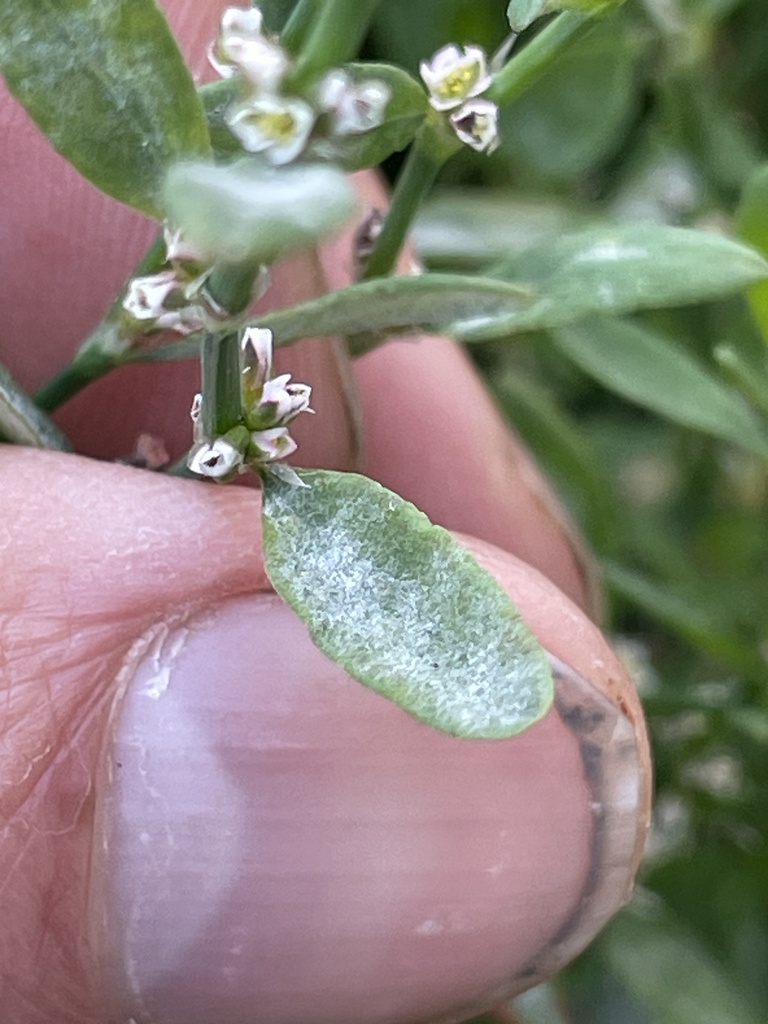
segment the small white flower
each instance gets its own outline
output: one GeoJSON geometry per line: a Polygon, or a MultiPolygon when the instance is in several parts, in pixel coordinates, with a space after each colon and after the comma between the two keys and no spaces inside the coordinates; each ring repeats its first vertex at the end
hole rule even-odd
{"type": "Polygon", "coordinates": [[[189,305],[178,309],[165,311],[155,321],[155,328],[159,330],[171,330],[182,335],[187,335],[213,326],[214,319],[203,306],[189,305]]]}
{"type": "Polygon", "coordinates": [[[158,319],[167,312],[164,305],[170,294],[179,289],[180,284],[176,270],[169,269],[153,275],[135,278],[130,282],[123,303],[123,308],[135,319],[141,321],[158,319]]]}
{"type": "Polygon", "coordinates": [[[467,100],[478,95],[487,89],[492,80],[487,68],[487,57],[482,47],[470,45],[462,48],[454,44],[449,44],[434,54],[431,61],[422,61],[420,65],[420,74],[430,94],[430,102],[434,109],[444,111],[458,107],[467,100]]]}
{"type": "Polygon", "coordinates": [[[284,374],[267,381],[264,385],[262,395],[256,410],[256,414],[268,414],[271,422],[277,426],[285,425],[302,412],[313,412],[309,407],[311,392],[311,386],[299,383],[290,384],[290,374],[284,374]]]}
{"type": "Polygon", "coordinates": [[[219,35],[209,50],[209,61],[220,75],[227,78],[241,72],[261,91],[270,93],[275,91],[289,63],[287,55],[277,44],[264,37],[262,33],[262,14],[257,8],[245,9],[231,7],[226,9],[222,18],[219,35]]]}
{"type": "Polygon", "coordinates": [[[191,451],[187,459],[187,465],[191,472],[212,479],[219,480],[234,474],[243,464],[243,455],[233,444],[221,436],[212,442],[204,441],[196,444],[191,451]]]}
{"type": "Polygon", "coordinates": [[[274,96],[265,97],[237,104],[228,111],[226,120],[230,128],[248,152],[263,152],[274,165],[286,164],[299,155],[305,146],[315,120],[315,114],[309,105],[299,99],[274,96]]]}
{"type": "Polygon", "coordinates": [[[285,426],[256,431],[251,434],[251,442],[256,451],[256,457],[258,461],[267,463],[276,461],[285,458],[297,450],[297,444],[289,433],[285,426]]]}
{"type": "Polygon", "coordinates": [[[482,99],[474,99],[466,103],[457,111],[450,115],[450,119],[456,133],[460,140],[477,151],[490,154],[498,147],[500,140],[498,129],[498,107],[493,102],[482,99]]]}
{"type": "Polygon", "coordinates": [[[342,69],[335,69],[328,73],[320,83],[318,94],[318,101],[321,109],[331,112],[334,132],[341,135],[363,133],[381,124],[386,106],[391,96],[391,90],[387,84],[373,78],[356,84],[342,69]]]}

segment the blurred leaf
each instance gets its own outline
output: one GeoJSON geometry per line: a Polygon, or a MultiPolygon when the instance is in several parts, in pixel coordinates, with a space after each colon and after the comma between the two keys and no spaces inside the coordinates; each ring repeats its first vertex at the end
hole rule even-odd
{"type": "Polygon", "coordinates": [[[17,444],[60,451],[71,451],[71,445],[59,428],[38,408],[33,401],[15,382],[6,368],[0,365],[0,437],[5,440],[17,444]]]}
{"type": "Polygon", "coordinates": [[[608,318],[594,318],[555,330],[551,336],[562,352],[600,383],[618,394],[682,425],[737,444],[768,458],[768,433],[738,393],[734,392],[690,357],[684,349],[663,336],[638,325],[608,318]]]}
{"type": "Polygon", "coordinates": [[[501,190],[490,192],[466,189],[441,192],[423,207],[414,224],[412,240],[420,260],[443,267],[478,268],[546,241],[557,239],[564,233],[594,225],[597,218],[586,210],[556,200],[546,195],[523,197],[501,190]]]}
{"type": "Polygon", "coordinates": [[[507,9],[507,16],[511,29],[515,32],[520,32],[541,16],[560,10],[572,10],[591,15],[605,15],[622,4],[625,0],[510,0],[507,9]]]}
{"type": "Polygon", "coordinates": [[[572,422],[547,392],[532,380],[511,371],[493,381],[494,392],[513,425],[545,469],[552,475],[575,507],[590,541],[602,551],[612,548],[618,525],[618,512],[609,479],[585,436],[576,423],[572,422]]]}
{"type": "Polygon", "coordinates": [[[179,158],[204,154],[210,147],[204,114],[191,76],[165,20],[153,0],[25,0],[5,0],[0,11],[0,67],[10,88],[57,150],[99,188],[119,200],[161,220],[163,215],[159,194],[167,167],[179,158]]]}
{"type": "MultiPolygon", "coordinates": [[[[736,215],[736,228],[738,235],[763,255],[768,257],[768,165],[763,165],[746,181],[736,215]]],[[[752,286],[747,293],[753,313],[765,339],[768,343],[768,281],[763,281],[752,286]]]]}
{"type": "Polygon", "coordinates": [[[519,253],[489,269],[488,275],[515,282],[538,299],[505,320],[478,317],[475,323],[457,325],[457,337],[468,342],[503,336],[516,331],[554,327],[597,313],[616,314],[636,310],[701,301],[736,292],[768,276],[768,263],[751,249],[715,233],[658,225],[621,225],[577,232],[519,253]]]}
{"type": "Polygon", "coordinates": [[[701,69],[684,68],[677,74],[667,76],[658,83],[664,127],[664,135],[668,143],[693,158],[700,172],[728,203],[739,193],[746,177],[754,171],[760,158],[759,150],[741,118],[725,104],[718,91],[718,77],[701,69]]]}
{"type": "Polygon", "coordinates": [[[517,99],[501,111],[502,150],[516,160],[522,159],[540,174],[550,178],[565,178],[582,173],[595,166],[624,142],[625,130],[639,100],[635,85],[635,65],[638,55],[636,37],[626,32],[620,22],[608,22],[597,26],[563,53],[550,69],[517,99]]]}
{"type": "Polygon", "coordinates": [[[205,162],[183,162],[171,168],[165,181],[164,200],[170,217],[188,239],[210,257],[233,263],[248,260],[270,264],[278,255],[313,244],[348,220],[356,209],[356,196],[341,171],[330,166],[301,164],[274,169],[253,158],[247,157],[233,164],[221,165],[205,162]]]}
{"type": "Polygon", "coordinates": [[[360,682],[392,700],[421,721],[449,734],[470,738],[503,738],[520,732],[546,714],[554,695],[548,658],[501,587],[447,531],[433,525],[415,507],[377,483],[359,475],[318,470],[299,472],[306,487],[292,486],[267,475],[263,493],[263,533],[266,570],[275,589],[305,622],[316,645],[360,682]]]}
{"type": "Polygon", "coordinates": [[[703,947],[667,913],[626,910],[612,922],[601,945],[601,952],[607,963],[640,1004],[648,1009],[653,1024],[760,1024],[762,1017],[743,995],[735,981],[703,947]]]}
{"type": "Polygon", "coordinates": [[[721,622],[706,609],[676,594],[668,583],[656,582],[630,568],[603,560],[601,567],[603,578],[616,592],[701,650],[749,676],[765,677],[766,667],[758,652],[753,651],[744,644],[741,637],[723,629],[721,622]]]}
{"type": "Polygon", "coordinates": [[[333,136],[331,140],[316,142],[311,151],[324,158],[334,161],[349,172],[379,164],[393,154],[405,148],[412,140],[424,120],[428,107],[427,95],[423,87],[404,71],[390,64],[376,63],[353,63],[344,65],[344,69],[355,82],[360,83],[373,80],[387,85],[391,91],[391,97],[386,107],[384,121],[378,126],[362,133],[333,136]]]}

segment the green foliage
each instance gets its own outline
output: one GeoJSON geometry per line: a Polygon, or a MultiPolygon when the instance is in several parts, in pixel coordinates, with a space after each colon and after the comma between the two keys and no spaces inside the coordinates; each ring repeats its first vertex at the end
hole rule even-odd
{"type": "Polygon", "coordinates": [[[394,701],[418,719],[449,734],[471,738],[497,739],[512,736],[539,719],[552,703],[553,687],[548,658],[501,587],[447,531],[435,526],[412,505],[365,476],[319,470],[300,473],[304,488],[266,476],[263,499],[263,531],[266,568],[273,586],[307,624],[315,644],[362,683],[394,701]]]}
{"type": "MultiPolygon", "coordinates": [[[[511,280],[534,287],[546,268],[553,280],[574,272],[561,236],[584,229],[632,231],[638,223],[697,230],[690,255],[709,280],[696,300],[679,298],[679,307],[634,312],[631,321],[605,317],[599,311],[549,332],[536,330],[474,344],[471,350],[501,406],[543,465],[598,555],[609,597],[608,629],[628,637],[652,731],[657,777],[656,828],[641,879],[657,909],[626,912],[557,982],[559,1010],[567,1024],[727,1024],[768,1019],[768,771],[768,462],[764,446],[768,425],[765,279],[748,286],[749,300],[714,295],[729,269],[716,255],[698,247],[702,227],[767,254],[765,157],[768,152],[768,25],[761,0],[628,4],[574,46],[504,114],[505,143],[487,165],[457,160],[422,213],[414,237],[429,270],[497,272],[507,234],[511,280]]],[[[688,271],[669,265],[657,274],[660,287],[691,287],[688,271]]],[[[481,0],[474,6],[481,26],[498,5],[481,0]]],[[[620,282],[621,289],[641,288],[636,269],[620,282]]],[[[460,0],[448,0],[440,17],[457,17],[460,0]]],[[[593,286],[585,279],[572,293],[579,304],[593,286]]],[[[520,1020],[528,1024],[527,1006],[515,1002],[520,1020]]]]}
{"type": "Polygon", "coordinates": [[[153,0],[55,0],[7,0],[0,11],[0,67],[9,87],[58,150],[100,189],[141,211],[162,219],[159,191],[167,168],[179,158],[205,154],[209,144],[203,111],[190,74],[165,21],[153,0]]]}

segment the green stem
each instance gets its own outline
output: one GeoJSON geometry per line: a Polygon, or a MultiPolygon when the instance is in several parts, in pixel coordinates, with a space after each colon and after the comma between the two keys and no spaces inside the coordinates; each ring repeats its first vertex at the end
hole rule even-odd
{"type": "Polygon", "coordinates": [[[280,43],[287,52],[292,55],[298,54],[304,45],[322,0],[298,0],[289,17],[280,35],[280,43]]]}
{"type": "Polygon", "coordinates": [[[204,435],[208,438],[214,438],[222,435],[242,422],[243,415],[241,395],[241,371],[238,334],[219,335],[207,334],[204,339],[202,349],[202,406],[204,435]]]}
{"type": "Polygon", "coordinates": [[[357,55],[376,7],[381,0],[326,0],[316,14],[297,59],[296,65],[290,77],[290,86],[299,89],[305,87],[321,76],[323,72],[344,62],[357,55]]]}
{"type": "Polygon", "coordinates": [[[113,325],[105,320],[80,349],[71,362],[48,381],[35,393],[34,400],[39,409],[49,413],[56,409],[88,384],[115,368],[120,362],[118,355],[103,343],[104,336],[117,330],[113,325]]]}
{"type": "Polygon", "coordinates": [[[502,106],[509,103],[516,98],[557,59],[564,50],[593,27],[596,19],[576,12],[566,11],[554,18],[494,76],[494,80],[484,97],[502,106]]]}
{"type": "Polygon", "coordinates": [[[230,315],[235,316],[245,310],[250,304],[253,298],[254,283],[261,269],[261,264],[250,262],[241,264],[220,264],[215,266],[207,280],[205,289],[214,301],[230,315]]]}
{"type": "Polygon", "coordinates": [[[440,169],[445,161],[461,144],[446,136],[442,123],[428,121],[418,134],[411,148],[398,178],[386,219],[362,274],[362,280],[388,275],[394,268],[412,222],[422,201],[432,186],[440,169]]]}

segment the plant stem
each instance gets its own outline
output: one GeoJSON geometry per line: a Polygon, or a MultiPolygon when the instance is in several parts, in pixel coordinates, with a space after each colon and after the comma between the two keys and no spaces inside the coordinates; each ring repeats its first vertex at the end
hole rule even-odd
{"type": "Polygon", "coordinates": [[[222,335],[206,334],[202,348],[202,407],[204,436],[214,438],[222,435],[242,422],[241,371],[238,334],[222,335]]]}
{"type": "Polygon", "coordinates": [[[317,10],[322,0],[298,0],[289,17],[280,35],[280,43],[288,53],[294,55],[298,54],[304,45],[313,21],[317,14],[317,10]]]}
{"type": "Polygon", "coordinates": [[[362,275],[363,280],[386,275],[393,270],[412,222],[423,199],[432,186],[439,171],[446,159],[460,147],[460,143],[447,135],[442,122],[428,120],[414,140],[396,184],[388,214],[362,275]]]}
{"type": "Polygon", "coordinates": [[[5,367],[0,364],[0,437],[12,443],[60,451],[72,451],[72,446],[61,430],[40,409],[29,395],[19,386],[5,367]]]}
{"type": "Polygon", "coordinates": [[[305,39],[290,79],[291,86],[298,88],[305,87],[321,76],[323,72],[356,56],[367,31],[373,13],[380,0],[326,0],[315,15],[309,32],[305,39]]]}
{"type": "Polygon", "coordinates": [[[56,409],[92,381],[102,376],[119,365],[120,360],[115,346],[105,343],[108,337],[112,337],[118,333],[118,326],[105,319],[86,341],[70,363],[42,386],[34,395],[34,400],[39,409],[48,412],[56,409]]]}
{"type": "Polygon", "coordinates": [[[534,38],[529,44],[515,54],[494,77],[493,83],[485,94],[486,98],[502,106],[514,100],[532,84],[564,50],[593,27],[596,19],[576,12],[566,11],[552,19],[534,38]]]}
{"type": "Polygon", "coordinates": [[[253,298],[254,283],[261,270],[261,264],[249,262],[241,264],[220,264],[215,266],[207,280],[205,289],[217,305],[221,307],[230,315],[234,316],[240,313],[249,306],[253,298]]]}

